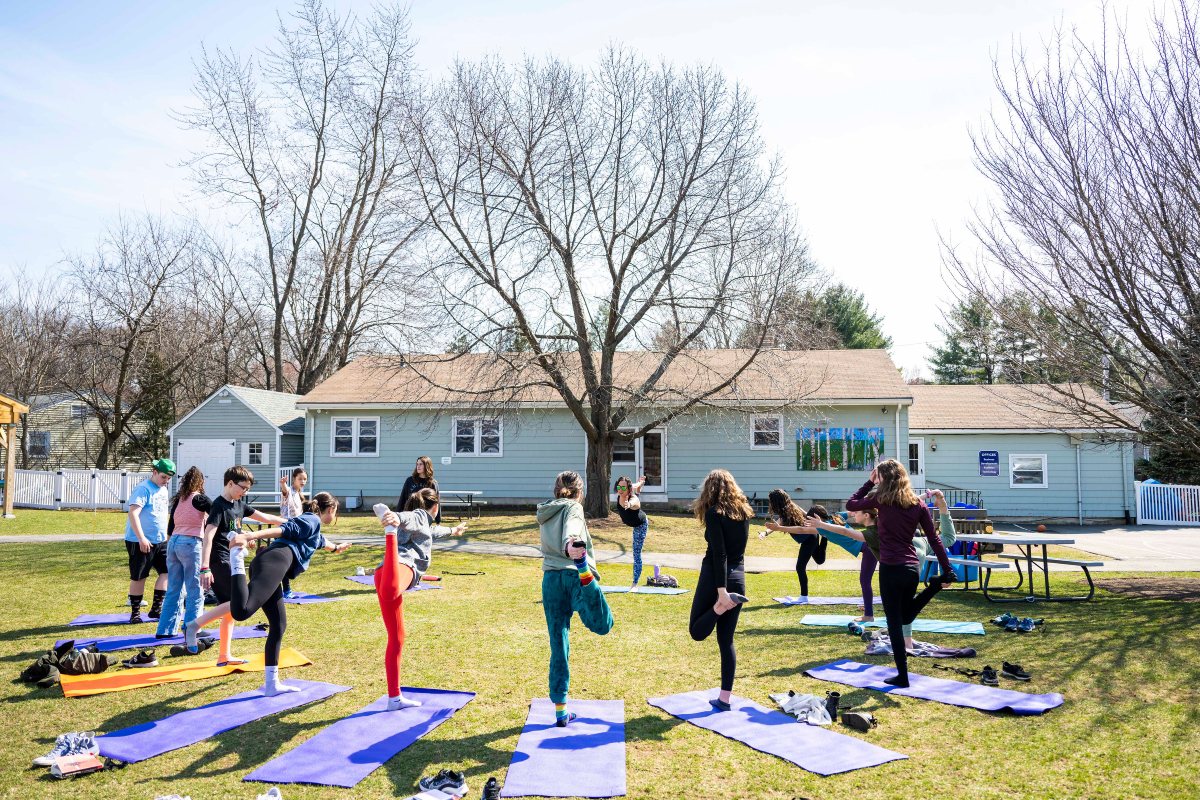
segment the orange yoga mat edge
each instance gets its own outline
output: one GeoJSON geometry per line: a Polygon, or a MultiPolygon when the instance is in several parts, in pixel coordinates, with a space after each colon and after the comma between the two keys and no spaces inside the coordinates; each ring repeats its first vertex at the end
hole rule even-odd
{"type": "MultiPolygon", "coordinates": [[[[61,679],[62,689],[65,697],[78,697],[120,691],[125,691],[168,683],[198,680],[227,675],[239,672],[262,672],[265,668],[264,654],[260,653],[251,657],[247,664],[219,667],[214,663],[192,663],[183,665],[145,669],[116,669],[93,675],[63,675],[61,679]]],[[[291,648],[285,648],[280,652],[279,668],[305,666],[312,663],[305,655],[291,648]]]]}

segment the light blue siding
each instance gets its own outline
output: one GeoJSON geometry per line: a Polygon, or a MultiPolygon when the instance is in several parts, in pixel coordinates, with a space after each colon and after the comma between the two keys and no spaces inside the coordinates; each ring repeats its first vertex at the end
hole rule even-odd
{"type": "MultiPolygon", "coordinates": [[[[1076,520],[1077,512],[1076,450],[1070,436],[1057,433],[1030,433],[1026,434],[924,434],[927,482],[932,486],[943,484],[982,492],[983,503],[991,517],[1076,520]],[[1015,454],[1046,455],[1048,460],[1048,486],[1044,488],[1010,488],[1009,456],[1015,454]],[[979,477],[979,451],[999,451],[999,477],[979,477]]],[[[1126,509],[1133,510],[1133,467],[1128,444],[1101,444],[1094,440],[1083,440],[1079,453],[1082,512],[1085,519],[1123,518],[1126,509]]]]}
{"type": "MultiPolygon", "coordinates": [[[[248,467],[255,476],[256,489],[269,491],[276,488],[275,465],[279,464],[276,443],[277,430],[247,407],[236,397],[221,398],[214,395],[174,429],[172,440],[172,458],[177,461],[178,451],[178,442],[189,440],[227,440],[233,438],[236,442],[235,460],[238,465],[243,463],[244,445],[248,443],[264,443],[269,445],[268,464],[248,467]]],[[[176,463],[181,472],[191,465],[176,463]]]]}
{"type": "Polygon", "coordinates": [[[293,467],[304,463],[304,435],[283,434],[281,438],[280,453],[276,463],[280,468],[287,467],[293,467]]]}

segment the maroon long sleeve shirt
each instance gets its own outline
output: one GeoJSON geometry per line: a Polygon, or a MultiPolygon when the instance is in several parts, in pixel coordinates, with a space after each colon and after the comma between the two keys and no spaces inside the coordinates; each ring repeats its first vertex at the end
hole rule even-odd
{"type": "Polygon", "coordinates": [[[936,531],[927,507],[921,502],[907,509],[894,505],[880,504],[876,498],[868,495],[875,486],[869,479],[846,503],[846,509],[854,511],[878,509],[879,559],[881,564],[919,566],[919,560],[912,542],[917,526],[922,530],[938,560],[943,573],[949,573],[951,569],[945,547],[936,531]]]}

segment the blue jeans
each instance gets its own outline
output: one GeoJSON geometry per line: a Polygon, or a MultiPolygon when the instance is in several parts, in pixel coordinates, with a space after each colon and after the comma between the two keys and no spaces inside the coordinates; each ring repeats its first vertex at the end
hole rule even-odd
{"type": "Polygon", "coordinates": [[[168,585],[157,630],[158,635],[176,634],[179,630],[180,612],[182,607],[184,625],[196,620],[203,611],[203,595],[200,583],[200,567],[202,555],[202,538],[177,534],[170,537],[167,548],[168,585]],[[186,604],[183,600],[186,592],[186,604]]]}

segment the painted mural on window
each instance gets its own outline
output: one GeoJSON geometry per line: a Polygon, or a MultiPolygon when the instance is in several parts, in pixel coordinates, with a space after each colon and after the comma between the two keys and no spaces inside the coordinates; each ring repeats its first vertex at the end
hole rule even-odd
{"type": "Polygon", "coordinates": [[[835,470],[862,471],[870,470],[884,457],[885,447],[884,427],[853,428],[845,427],[805,427],[797,430],[796,443],[797,469],[803,471],[831,471],[835,470]]]}

